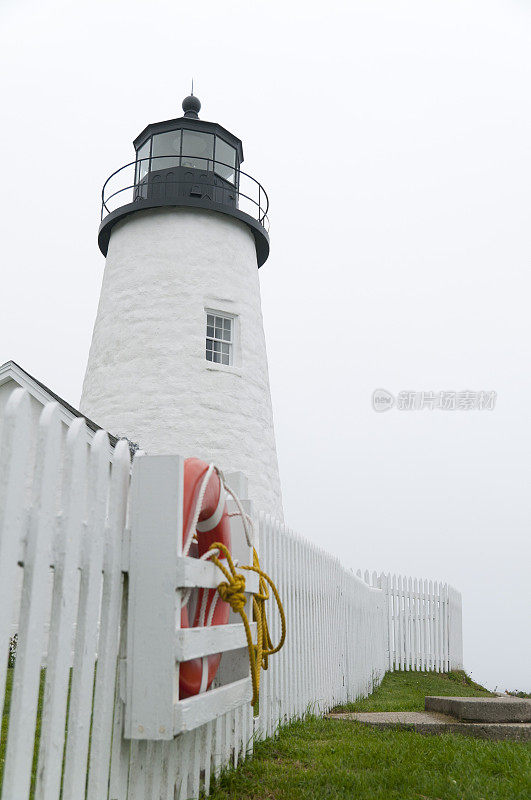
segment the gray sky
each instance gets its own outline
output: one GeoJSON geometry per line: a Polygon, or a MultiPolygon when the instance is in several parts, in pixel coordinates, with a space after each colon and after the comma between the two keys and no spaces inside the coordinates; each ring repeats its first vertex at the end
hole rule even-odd
{"type": "Polygon", "coordinates": [[[177,116],[193,75],[204,118],[217,121],[244,139],[245,169],[264,184],[271,198],[271,256],[260,274],[286,520],[294,529],[342,557],[346,565],[447,580],[463,592],[465,664],[475,679],[503,689],[531,689],[529,618],[529,534],[531,526],[531,336],[530,295],[531,5],[525,0],[465,0],[285,2],[171,2],[126,0],[79,2],[1,0],[0,86],[2,101],[2,313],[0,319],[0,363],[11,358],[77,406],[105,263],[96,245],[101,186],[107,175],[132,158],[132,140],[148,123],[177,116]],[[370,396],[377,386],[392,391],[495,390],[499,395],[495,411],[429,411],[374,413],[370,396]]]}

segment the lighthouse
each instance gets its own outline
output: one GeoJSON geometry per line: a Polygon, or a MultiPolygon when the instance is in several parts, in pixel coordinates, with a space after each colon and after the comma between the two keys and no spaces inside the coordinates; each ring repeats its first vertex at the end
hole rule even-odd
{"type": "Polygon", "coordinates": [[[135,160],[118,170],[105,182],[98,244],[106,260],[101,293],[80,403],[81,412],[117,436],[125,436],[148,453],[193,455],[213,462],[225,471],[243,471],[249,480],[249,494],[258,508],[282,519],[282,503],[276,451],[258,272],[269,256],[268,195],[258,181],[242,170],[243,142],[221,125],[199,119],[201,104],[193,94],[183,100],[183,116],[149,125],[134,140],[135,160]]]}

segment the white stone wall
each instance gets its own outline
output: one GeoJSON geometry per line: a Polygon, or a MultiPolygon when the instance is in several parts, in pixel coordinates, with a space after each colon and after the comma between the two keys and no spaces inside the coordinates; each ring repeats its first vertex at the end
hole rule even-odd
{"type": "Polygon", "coordinates": [[[282,519],[283,513],[273,423],[254,236],[244,223],[223,214],[197,209],[163,208],[138,212],[114,226],[108,251],[98,311],[80,405],[81,412],[117,436],[126,436],[151,454],[177,453],[212,460],[225,471],[243,471],[249,478],[249,495],[259,508],[282,519]],[[205,359],[206,307],[236,315],[240,341],[235,344],[235,366],[213,365],[205,359]]]}

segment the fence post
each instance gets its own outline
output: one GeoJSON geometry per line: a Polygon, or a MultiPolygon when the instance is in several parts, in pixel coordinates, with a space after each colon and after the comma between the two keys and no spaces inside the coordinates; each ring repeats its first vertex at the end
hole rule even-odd
{"type": "Polygon", "coordinates": [[[179,593],[175,591],[177,560],[182,548],[182,501],[184,460],[179,456],[141,456],[134,458],[132,475],[130,509],[131,533],[129,583],[127,647],[125,737],[152,740],[173,739],[173,707],[178,697],[178,672],[175,654],[175,633],[180,624],[179,593]]]}
{"type": "Polygon", "coordinates": [[[448,608],[449,648],[449,667],[451,670],[463,668],[462,638],[462,602],[460,593],[450,586],[448,589],[448,608]]]}

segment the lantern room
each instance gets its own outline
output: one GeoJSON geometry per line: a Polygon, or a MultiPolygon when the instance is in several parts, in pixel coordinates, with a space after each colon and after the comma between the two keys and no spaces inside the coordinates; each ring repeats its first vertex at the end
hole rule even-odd
{"type": "MultiPolygon", "coordinates": [[[[231,186],[236,186],[240,167],[243,160],[242,144],[240,140],[220,125],[199,120],[200,101],[193,94],[183,101],[184,117],[149,125],[134,141],[137,167],[136,180],[140,187],[148,185],[147,176],[151,174],[151,182],[158,176],[162,178],[168,175],[169,170],[181,169],[212,173],[231,186]]],[[[199,176],[192,172],[188,175],[192,181],[199,176]]],[[[176,183],[180,181],[172,176],[176,183]]],[[[181,178],[187,177],[185,172],[181,178]]]]}
{"type": "Polygon", "coordinates": [[[241,140],[220,125],[199,119],[201,104],[197,97],[190,95],[182,103],[184,115],[178,118],[150,124],[134,140],[136,160],[113,173],[103,187],[102,220],[99,233],[100,250],[106,255],[112,228],[118,220],[140,210],[162,206],[186,206],[217,211],[240,219],[251,228],[256,244],[258,267],[264,263],[269,253],[268,220],[268,199],[265,190],[254,178],[242,171],[243,151],[241,140]]]}

